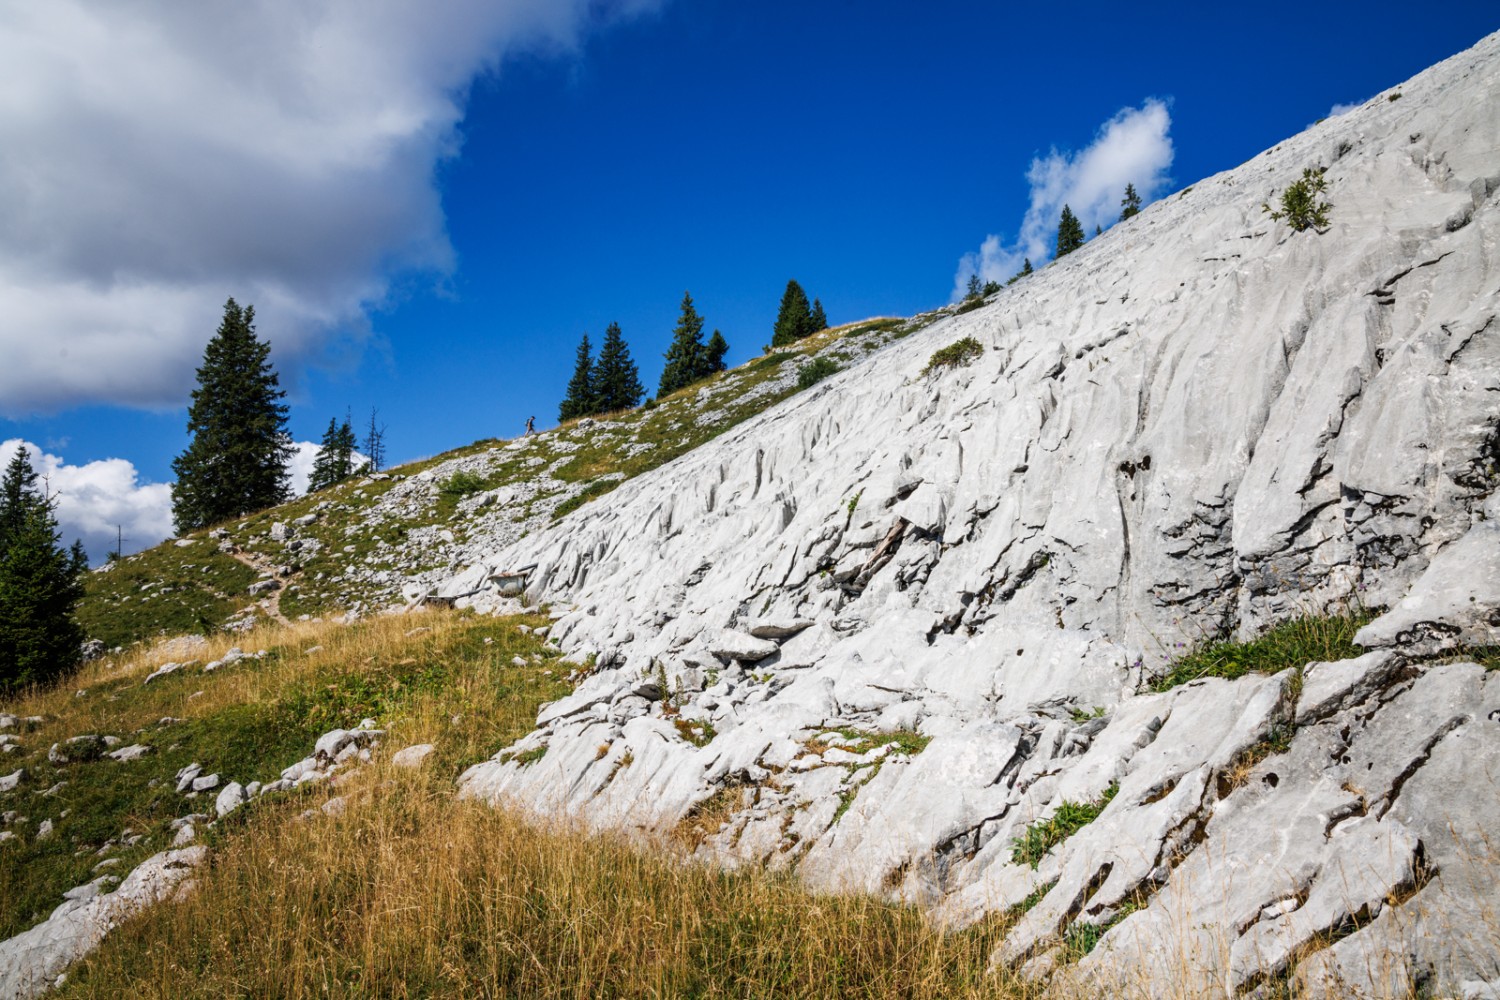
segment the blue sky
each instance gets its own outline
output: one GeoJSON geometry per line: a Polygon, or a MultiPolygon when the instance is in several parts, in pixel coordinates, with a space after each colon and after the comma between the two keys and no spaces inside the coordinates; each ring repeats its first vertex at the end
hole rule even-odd
{"type": "Polygon", "coordinates": [[[732,364],[760,352],[789,276],[820,298],[834,324],[877,314],[906,315],[944,303],[989,235],[991,268],[1007,268],[1033,201],[1051,218],[1036,165],[1055,167],[1056,193],[1075,192],[1089,170],[1165,193],[1241,162],[1344,104],[1367,98],[1500,28],[1494,3],[1402,4],[1155,5],[1145,14],[1118,4],[1036,5],[675,0],[446,0],[422,5],[324,0],[292,18],[281,3],[140,4],[124,15],[101,0],[58,0],[54,5],[0,6],[0,84],[16,98],[0,114],[0,242],[0,440],[25,439],[48,453],[73,527],[99,549],[107,525],[121,521],[142,546],[165,534],[160,512],[172,457],[183,448],[191,376],[226,296],[254,304],[292,403],[294,437],[315,441],[332,416],[379,406],[391,459],[401,461],[554,420],[579,335],[619,321],[649,387],[654,385],[684,289],[730,342],[732,364]],[[1097,141],[1114,120],[1117,143],[1097,141]]]}

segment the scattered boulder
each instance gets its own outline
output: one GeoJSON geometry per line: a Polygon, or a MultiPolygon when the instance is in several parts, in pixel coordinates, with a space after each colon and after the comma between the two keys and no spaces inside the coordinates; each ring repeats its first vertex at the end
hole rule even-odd
{"type": "Polygon", "coordinates": [[[215,801],[215,813],[221,818],[227,815],[249,800],[250,796],[243,785],[237,782],[230,782],[220,792],[215,801]]]}
{"type": "Polygon", "coordinates": [[[129,762],[137,760],[154,752],[154,748],[148,745],[135,744],[130,746],[109,752],[107,756],[119,762],[129,762]]]}
{"type": "Polygon", "coordinates": [[[17,770],[6,776],[0,777],[0,793],[9,792],[15,790],[28,776],[27,771],[23,768],[17,770]]]}
{"type": "Polygon", "coordinates": [[[391,761],[393,766],[404,768],[417,768],[423,766],[427,760],[435,751],[435,746],[431,744],[418,744],[403,749],[392,756],[391,761]]]}

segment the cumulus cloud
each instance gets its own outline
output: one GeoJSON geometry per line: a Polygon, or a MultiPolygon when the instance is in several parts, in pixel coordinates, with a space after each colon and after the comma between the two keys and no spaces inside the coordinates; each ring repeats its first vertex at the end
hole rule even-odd
{"type": "Polygon", "coordinates": [[[173,535],[170,484],[143,482],[132,462],[115,458],[75,466],[23,439],[11,439],[0,442],[0,467],[10,462],[21,445],[29,451],[31,464],[57,502],[56,512],[64,543],[70,545],[75,538],[81,540],[96,563],[116,547],[118,527],[124,531],[127,552],[147,547],[173,535]]]}
{"type": "Polygon", "coordinates": [[[1003,282],[1019,271],[1027,257],[1037,266],[1050,257],[1057,222],[1064,204],[1070,207],[1090,235],[1096,225],[1107,226],[1118,219],[1125,186],[1132,183],[1143,201],[1150,201],[1170,180],[1167,174],[1174,157],[1168,108],[1164,102],[1150,98],[1139,108],[1125,108],[1102,125],[1090,145],[1077,153],[1052,149],[1047,155],[1034,158],[1027,172],[1031,200],[1014,242],[1006,243],[1001,235],[989,234],[978,251],[964,255],[956,273],[954,298],[962,297],[970,275],[978,274],[981,280],[1003,282]]]}
{"type": "MultiPolygon", "coordinates": [[[[148,548],[175,535],[171,509],[171,484],[143,482],[135,466],[125,459],[113,458],[74,465],[26,440],[15,438],[0,442],[0,469],[11,461],[18,447],[24,446],[29,453],[31,465],[57,503],[56,513],[64,544],[71,545],[74,539],[82,540],[93,562],[100,562],[118,543],[117,529],[123,531],[126,553],[148,548]]],[[[319,445],[312,442],[298,442],[289,466],[292,489],[299,495],[305,492],[319,445]]],[[[365,461],[365,456],[355,453],[355,466],[365,461]]]]}
{"type": "Polygon", "coordinates": [[[0,5],[0,354],[0,412],[14,416],[100,402],[152,407],[181,405],[227,296],[256,304],[260,328],[284,368],[362,334],[366,311],[382,302],[394,278],[419,273],[439,279],[455,266],[434,176],[437,163],[455,153],[469,83],[519,49],[568,50],[591,27],[653,9],[659,0],[335,0],[178,3],[173,0],[49,0],[0,5]]]}
{"type": "Polygon", "coordinates": [[[1332,106],[1325,117],[1335,117],[1340,116],[1361,107],[1365,102],[1361,101],[1347,103],[1338,103],[1332,106]]]}

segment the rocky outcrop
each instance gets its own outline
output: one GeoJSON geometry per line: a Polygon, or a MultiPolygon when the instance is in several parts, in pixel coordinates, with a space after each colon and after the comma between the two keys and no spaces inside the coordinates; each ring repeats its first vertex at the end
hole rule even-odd
{"type": "Polygon", "coordinates": [[[542,709],[536,732],[464,776],[465,794],[582,816],[594,825],[667,831],[713,800],[733,807],[700,850],[725,862],[791,866],[816,886],[879,892],[925,904],[955,924],[1025,906],[996,957],[1030,972],[1127,992],[1122,976],[1170,967],[1187,992],[1224,993],[1297,977],[1309,991],[1379,994],[1394,983],[1458,992],[1500,988],[1500,867],[1485,856],[1500,796],[1500,679],[1454,653],[1496,644],[1500,618],[1500,317],[1500,35],[1399,87],[1155,206],[974,309],[936,324],[485,560],[487,570],[534,564],[527,594],[562,610],[551,635],[591,672],[571,696],[542,709]],[[1390,609],[1358,635],[1369,655],[1149,694],[1145,682],[1204,635],[1252,635],[1285,618],[1354,606],[1390,609]],[[1333,219],[1327,231],[1293,232],[1260,209],[1307,167],[1325,167],[1333,219]],[[1015,841],[1068,804],[1091,804],[1098,818],[1030,863],[1017,859],[1015,841]],[[967,336],[984,346],[970,365],[926,370],[933,352],[967,336]]]}
{"type": "Polygon", "coordinates": [[[0,1000],[26,1000],[40,995],[53,986],[68,966],[94,950],[106,935],[128,917],[180,890],[183,882],[206,857],[208,848],[196,846],[162,852],[141,863],[113,892],[106,890],[113,877],[106,876],[70,891],[62,904],[43,922],[25,932],[0,943],[0,1000]]]}

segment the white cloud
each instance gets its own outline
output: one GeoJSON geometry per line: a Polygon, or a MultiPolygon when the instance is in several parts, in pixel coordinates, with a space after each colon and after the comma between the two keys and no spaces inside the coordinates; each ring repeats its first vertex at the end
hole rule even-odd
{"type": "MultiPolygon", "coordinates": [[[[137,469],[128,460],[115,458],[74,465],[26,440],[15,438],[0,442],[0,470],[11,461],[17,448],[24,445],[29,452],[31,464],[50,494],[58,500],[56,513],[64,545],[71,545],[74,539],[81,539],[94,562],[99,562],[117,545],[117,529],[123,530],[126,553],[140,551],[175,535],[172,517],[171,484],[142,482],[137,469]]],[[[304,493],[320,445],[312,442],[298,442],[289,466],[292,488],[297,495],[304,493]]],[[[364,455],[354,454],[355,466],[366,460],[364,455]]]]}
{"type": "Polygon", "coordinates": [[[96,563],[116,547],[118,526],[124,533],[127,552],[151,546],[173,534],[170,484],[142,482],[134,465],[125,459],[108,459],[70,466],[62,459],[18,438],[0,442],[0,468],[11,461],[18,447],[24,445],[30,454],[31,465],[44,482],[46,489],[57,498],[57,516],[65,546],[80,538],[96,563]]]}
{"type": "Polygon", "coordinates": [[[1132,183],[1143,201],[1150,201],[1170,180],[1167,174],[1174,157],[1168,108],[1164,102],[1150,98],[1139,108],[1125,108],[1102,125],[1090,146],[1076,153],[1054,150],[1033,160],[1026,175],[1031,187],[1029,206],[1014,243],[1006,244],[1000,235],[988,235],[978,251],[961,258],[955,279],[954,299],[961,297],[970,276],[977,273],[983,281],[1003,282],[1020,270],[1026,257],[1037,267],[1051,256],[1056,225],[1064,205],[1069,206],[1090,235],[1096,225],[1107,226],[1118,219],[1125,186],[1132,183]]]}
{"type": "Polygon", "coordinates": [[[455,263],[433,174],[439,161],[458,152],[465,94],[471,81],[519,49],[569,50],[593,26],[653,9],[659,0],[331,0],[179,3],[174,0],[50,0],[0,4],[0,350],[0,410],[14,417],[84,403],[180,406],[227,296],[257,305],[260,333],[272,341],[282,369],[326,350],[335,338],[360,337],[366,310],[382,301],[392,280],[403,274],[445,275],[455,263]]]}
{"type": "Polygon", "coordinates": [[[1339,103],[1332,106],[1325,117],[1336,117],[1357,109],[1366,102],[1360,101],[1348,103],[1339,103]]]}

